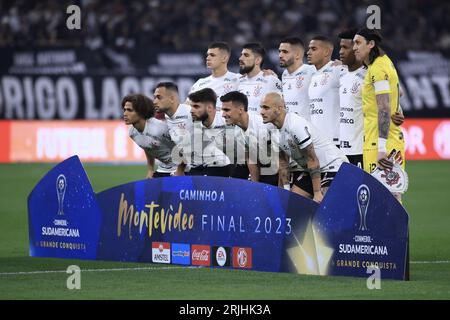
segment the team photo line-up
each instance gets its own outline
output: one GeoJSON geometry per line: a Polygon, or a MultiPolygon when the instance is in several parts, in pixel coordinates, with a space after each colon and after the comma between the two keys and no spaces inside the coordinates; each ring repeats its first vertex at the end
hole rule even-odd
{"type": "MultiPolygon", "coordinates": [[[[145,151],[148,169],[147,178],[184,175],[200,175],[229,177],[247,179],[285,188],[320,203],[342,163],[349,162],[370,173],[378,167],[389,171],[396,162],[404,170],[404,141],[401,128],[404,118],[399,102],[401,94],[397,72],[392,62],[380,46],[383,37],[375,30],[363,28],[345,30],[339,34],[340,43],[339,60],[332,61],[333,41],[325,36],[314,36],[306,47],[299,37],[287,37],[279,42],[279,66],[285,69],[280,80],[273,71],[262,69],[266,50],[257,42],[244,44],[239,60],[239,74],[228,71],[230,48],[224,41],[209,44],[206,56],[206,65],[212,74],[195,82],[185,102],[180,100],[177,85],[172,82],[161,82],[155,87],[153,99],[141,94],[129,94],[122,99],[123,118],[129,128],[129,137],[145,151]],[[308,64],[302,62],[306,52],[308,64]]],[[[401,194],[393,194],[400,202],[401,194]]]]}

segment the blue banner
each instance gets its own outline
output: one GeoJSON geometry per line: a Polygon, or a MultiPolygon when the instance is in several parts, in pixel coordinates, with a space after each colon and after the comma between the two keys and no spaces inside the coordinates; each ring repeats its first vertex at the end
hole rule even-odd
{"type": "Polygon", "coordinates": [[[95,194],[78,157],[74,156],[57,165],[37,185],[28,198],[31,256],[127,261],[242,269],[322,275],[341,275],[367,277],[366,268],[374,265],[380,269],[382,278],[407,279],[409,266],[407,262],[408,238],[408,215],[400,204],[378,181],[355,166],[344,164],[320,206],[311,200],[288,191],[265,184],[229,178],[192,176],[149,179],[124,184],[95,194]]]}

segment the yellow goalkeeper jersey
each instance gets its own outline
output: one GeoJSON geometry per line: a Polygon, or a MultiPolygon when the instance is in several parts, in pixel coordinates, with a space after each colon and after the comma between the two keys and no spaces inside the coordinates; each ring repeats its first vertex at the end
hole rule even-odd
{"type": "MultiPolygon", "coordinates": [[[[399,110],[399,79],[395,68],[391,60],[387,55],[383,55],[376,58],[372,64],[368,66],[362,90],[362,99],[364,119],[364,149],[378,149],[378,108],[376,100],[376,95],[389,93],[390,97],[391,115],[399,110]]],[[[403,136],[400,127],[395,125],[391,120],[388,138],[388,144],[393,145],[404,145],[403,136]]]]}

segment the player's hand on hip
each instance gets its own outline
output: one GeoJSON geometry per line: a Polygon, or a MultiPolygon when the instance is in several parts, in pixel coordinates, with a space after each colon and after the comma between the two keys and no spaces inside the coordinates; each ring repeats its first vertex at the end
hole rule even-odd
{"type": "Polygon", "coordinates": [[[378,166],[382,169],[389,169],[389,170],[393,168],[393,164],[392,160],[389,159],[386,152],[379,151],[378,154],[378,166]]]}
{"type": "Polygon", "coordinates": [[[404,118],[403,114],[399,113],[400,112],[395,112],[391,117],[391,118],[393,122],[396,126],[399,126],[403,124],[405,118],[404,118]]]}

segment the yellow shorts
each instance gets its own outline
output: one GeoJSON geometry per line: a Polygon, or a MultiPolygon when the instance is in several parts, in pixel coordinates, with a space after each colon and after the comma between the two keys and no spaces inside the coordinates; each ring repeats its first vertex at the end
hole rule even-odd
{"type": "MultiPolygon", "coordinates": [[[[377,166],[378,154],[378,150],[377,148],[375,149],[363,149],[363,168],[365,172],[371,173],[377,166]]],[[[401,166],[404,171],[405,169],[405,156],[404,145],[402,142],[401,144],[397,143],[389,144],[389,142],[388,141],[387,148],[387,154],[389,155],[392,150],[394,149],[401,152],[402,157],[403,161],[401,166]]]]}

